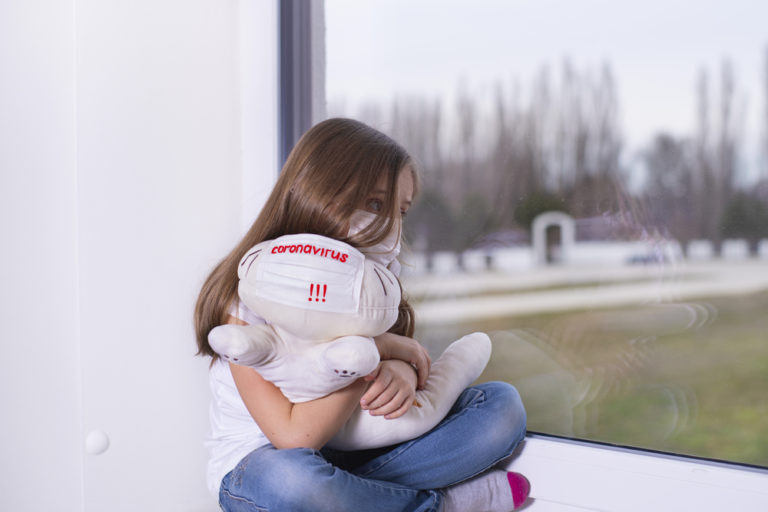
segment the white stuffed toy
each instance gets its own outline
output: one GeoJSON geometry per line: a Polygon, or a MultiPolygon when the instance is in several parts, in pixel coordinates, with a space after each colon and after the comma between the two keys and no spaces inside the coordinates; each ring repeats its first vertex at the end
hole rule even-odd
{"type": "MultiPolygon", "coordinates": [[[[256,245],[241,259],[238,272],[240,300],[267,323],[244,326],[228,324],[216,327],[208,334],[211,347],[226,360],[256,369],[262,377],[276,384],[288,399],[295,403],[316,399],[349,385],[354,379],[368,375],[375,370],[379,362],[379,354],[372,337],[386,332],[397,319],[401,293],[399,284],[393,273],[372,253],[365,254],[345,243],[319,235],[300,234],[285,236],[256,245]]],[[[358,450],[386,446],[412,439],[432,429],[444,418],[461,392],[481,374],[490,357],[491,344],[487,334],[474,333],[453,342],[433,364],[424,389],[417,391],[414,405],[401,417],[389,420],[358,409],[327,446],[343,450],[358,450]]]]}

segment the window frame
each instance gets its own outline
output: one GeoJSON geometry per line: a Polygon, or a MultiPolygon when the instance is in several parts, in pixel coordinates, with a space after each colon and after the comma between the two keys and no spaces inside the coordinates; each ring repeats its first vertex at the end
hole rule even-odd
{"type": "Polygon", "coordinates": [[[605,510],[627,512],[644,512],[648,510],[722,510],[756,511],[768,509],[768,470],[731,463],[710,461],[640,449],[603,445],[593,442],[529,433],[518,448],[516,457],[506,465],[508,470],[522,472],[532,483],[533,503],[529,510],[561,512],[582,510],[605,510]]]}
{"type": "Polygon", "coordinates": [[[279,77],[280,84],[279,141],[279,157],[281,166],[301,135],[315,123],[325,117],[325,57],[324,0],[281,0],[279,4],[279,77]]]}

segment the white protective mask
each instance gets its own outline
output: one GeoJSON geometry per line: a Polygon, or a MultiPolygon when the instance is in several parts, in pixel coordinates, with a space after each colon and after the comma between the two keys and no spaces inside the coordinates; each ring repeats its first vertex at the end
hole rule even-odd
{"type": "MultiPolygon", "coordinates": [[[[394,271],[399,269],[399,264],[397,260],[401,247],[400,235],[401,231],[401,223],[396,221],[391,232],[381,241],[374,245],[366,247],[360,247],[359,250],[368,258],[386,267],[390,267],[394,271]],[[390,266],[394,261],[395,265],[390,266]]],[[[350,218],[350,226],[348,234],[350,238],[356,235],[368,227],[376,220],[377,216],[373,213],[362,210],[356,210],[350,218]]]]}

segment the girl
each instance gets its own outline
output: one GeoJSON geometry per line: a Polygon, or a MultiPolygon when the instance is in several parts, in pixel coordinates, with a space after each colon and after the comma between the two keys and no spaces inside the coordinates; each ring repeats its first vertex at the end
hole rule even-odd
{"type": "MultiPolygon", "coordinates": [[[[411,338],[414,330],[413,310],[403,297],[398,321],[388,332],[374,338],[382,360],[375,373],[323,398],[299,404],[290,403],[275,386],[250,368],[223,362],[210,347],[207,338],[210,329],[223,323],[251,324],[263,321],[237,301],[237,264],[252,245],[286,234],[312,233],[340,239],[362,250],[379,248],[391,233],[400,233],[400,223],[417,193],[417,176],[407,152],[389,137],[357,121],[331,118],[311,128],[294,147],[264,208],[244,238],[211,273],[200,292],[194,316],[199,354],[211,356],[210,385],[212,393],[209,486],[224,511],[336,511],[512,511],[526,500],[530,486],[524,476],[491,468],[510,454],[525,435],[525,413],[517,390],[505,383],[487,383],[465,390],[444,420],[433,430],[407,443],[374,450],[343,452],[323,448],[358,406],[394,421],[410,408],[416,388],[425,384],[431,363],[425,349],[411,338]],[[374,220],[362,229],[349,223],[357,209],[375,213],[374,220]]],[[[400,244],[387,249],[395,256],[400,244]]]]}

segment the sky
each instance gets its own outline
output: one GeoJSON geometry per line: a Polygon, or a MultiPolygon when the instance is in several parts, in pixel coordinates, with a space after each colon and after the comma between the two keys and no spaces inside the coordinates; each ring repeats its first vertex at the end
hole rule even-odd
{"type": "Polygon", "coordinates": [[[456,92],[460,81],[472,92],[481,95],[498,81],[529,87],[535,74],[544,66],[557,73],[566,57],[577,70],[597,73],[604,64],[609,62],[616,80],[623,132],[630,147],[645,145],[658,131],[680,136],[694,132],[697,76],[705,68],[714,82],[726,57],[733,65],[739,101],[745,115],[745,134],[752,145],[763,134],[766,111],[763,89],[768,38],[768,2],[757,0],[634,0],[471,0],[325,0],[326,30],[326,89],[329,102],[343,100],[350,107],[364,100],[389,99],[396,95],[420,95],[450,99],[456,92]]]}

